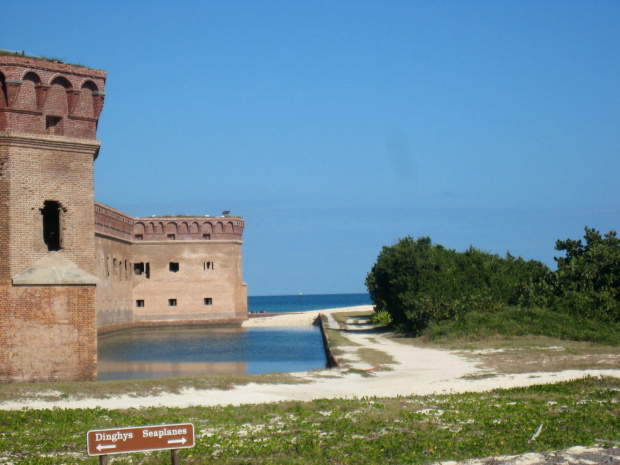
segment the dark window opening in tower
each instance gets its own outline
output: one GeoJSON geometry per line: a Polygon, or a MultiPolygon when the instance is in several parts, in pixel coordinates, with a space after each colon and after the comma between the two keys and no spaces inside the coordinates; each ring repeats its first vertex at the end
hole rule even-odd
{"type": "Polygon", "coordinates": [[[44,201],[44,207],[41,211],[43,219],[43,239],[45,244],[47,245],[48,251],[57,251],[61,250],[60,223],[60,206],[59,202],[53,201],[44,201]]]}
{"type": "Polygon", "coordinates": [[[46,130],[50,133],[58,135],[62,135],[62,124],[61,126],[62,117],[47,115],[46,118],[46,130]]]}

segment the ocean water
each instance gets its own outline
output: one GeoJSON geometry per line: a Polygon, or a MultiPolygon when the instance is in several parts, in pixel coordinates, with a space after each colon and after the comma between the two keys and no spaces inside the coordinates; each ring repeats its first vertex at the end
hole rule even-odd
{"type": "Polygon", "coordinates": [[[363,305],[371,305],[372,301],[368,293],[359,293],[355,294],[333,294],[311,295],[260,296],[248,296],[248,311],[256,313],[277,313],[296,312],[334,308],[340,308],[363,305]]]}
{"type": "MultiPolygon", "coordinates": [[[[327,365],[320,329],[316,326],[309,327],[257,328],[222,327],[168,328],[137,328],[98,337],[98,380],[144,379],[200,375],[214,373],[240,373],[257,374],[275,372],[293,372],[325,369],[327,365]]],[[[371,304],[368,294],[338,294],[332,295],[275,296],[248,297],[249,311],[274,313],[295,312],[371,304]]]]}

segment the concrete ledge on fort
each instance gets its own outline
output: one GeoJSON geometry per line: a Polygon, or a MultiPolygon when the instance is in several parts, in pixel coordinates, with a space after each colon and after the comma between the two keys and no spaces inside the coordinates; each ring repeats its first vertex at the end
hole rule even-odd
{"type": "Polygon", "coordinates": [[[176,321],[172,320],[146,321],[136,321],[112,324],[98,327],[97,330],[98,335],[105,335],[116,332],[137,329],[162,328],[170,327],[179,328],[185,327],[192,328],[202,327],[207,328],[227,326],[239,327],[247,319],[243,318],[228,318],[226,319],[220,319],[208,320],[204,319],[196,320],[180,320],[176,321]]]}
{"type": "Polygon", "coordinates": [[[17,286],[22,285],[26,286],[31,285],[95,285],[99,283],[99,279],[95,276],[82,270],[74,263],[65,257],[59,252],[52,251],[42,258],[34,263],[32,267],[14,277],[13,278],[13,285],[17,286]]]}

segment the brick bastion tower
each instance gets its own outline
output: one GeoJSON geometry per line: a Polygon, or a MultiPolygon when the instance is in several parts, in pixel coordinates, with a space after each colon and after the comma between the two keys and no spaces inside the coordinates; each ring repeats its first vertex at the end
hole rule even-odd
{"type": "Polygon", "coordinates": [[[88,380],[96,378],[97,352],[95,250],[93,165],[101,144],[96,140],[96,129],[104,98],[105,71],[19,56],[0,56],[0,382],[63,380],[88,380]]]}

